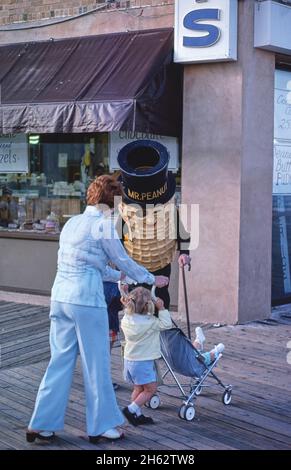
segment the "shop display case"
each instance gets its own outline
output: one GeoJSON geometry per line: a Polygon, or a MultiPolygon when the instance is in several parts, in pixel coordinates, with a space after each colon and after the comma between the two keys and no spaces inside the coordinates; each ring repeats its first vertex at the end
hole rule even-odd
{"type": "Polygon", "coordinates": [[[31,185],[28,177],[26,182],[20,183],[16,181],[12,184],[7,181],[2,177],[0,180],[1,189],[0,190],[0,229],[3,233],[4,230],[15,231],[15,230],[28,231],[58,233],[69,217],[78,214],[83,210],[85,203],[85,186],[81,183],[76,181],[74,185],[69,185],[65,182],[61,182],[47,185],[31,185]],[[56,223],[52,225],[53,220],[56,223]]]}
{"type": "Polygon", "coordinates": [[[2,136],[11,153],[19,156],[21,164],[16,164],[6,171],[6,167],[0,170],[0,234],[16,232],[20,235],[29,234],[58,234],[67,220],[72,216],[81,213],[85,206],[85,196],[88,185],[96,175],[107,171],[107,135],[87,134],[75,134],[53,135],[45,134],[41,135],[21,135],[17,137],[2,136]]]}

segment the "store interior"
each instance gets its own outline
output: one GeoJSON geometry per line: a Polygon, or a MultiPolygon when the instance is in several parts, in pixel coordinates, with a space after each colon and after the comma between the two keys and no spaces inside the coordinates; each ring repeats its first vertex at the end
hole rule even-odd
{"type": "MultiPolygon", "coordinates": [[[[110,161],[110,133],[83,133],[81,134],[29,134],[23,135],[26,140],[26,146],[21,148],[27,148],[27,170],[23,172],[0,172],[0,231],[54,234],[59,233],[65,223],[70,217],[83,211],[86,204],[86,190],[91,181],[97,176],[110,173],[118,176],[119,172],[110,161]]],[[[180,200],[180,171],[176,171],[177,199],[180,200]]],[[[1,150],[4,159],[6,150],[1,150]]],[[[2,147],[7,149],[3,143],[2,147]]]]}

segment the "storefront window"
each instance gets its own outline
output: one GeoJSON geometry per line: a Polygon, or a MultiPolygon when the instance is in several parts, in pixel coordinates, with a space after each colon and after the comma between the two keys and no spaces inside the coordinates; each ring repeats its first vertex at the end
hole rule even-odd
{"type": "Polygon", "coordinates": [[[42,232],[57,233],[69,217],[82,211],[85,204],[86,189],[95,176],[109,172],[108,153],[108,134],[98,133],[94,134],[54,134],[32,135],[13,135],[0,137],[0,166],[2,157],[2,164],[0,176],[0,229],[13,230],[30,230],[42,232]]]}
{"type": "Polygon", "coordinates": [[[118,171],[117,157],[119,149],[131,140],[147,138],[156,138],[167,147],[170,155],[169,169],[175,171],[177,183],[177,198],[179,202],[180,179],[179,146],[178,139],[171,137],[156,136],[143,134],[133,135],[126,133],[114,133],[76,134],[20,134],[0,136],[0,231],[8,232],[58,234],[65,222],[73,215],[81,213],[85,207],[87,187],[94,178],[99,175],[118,171]]]}
{"type": "Polygon", "coordinates": [[[291,246],[291,72],[286,70],[276,70],[275,77],[275,108],[274,131],[274,154],[273,177],[273,236],[272,259],[272,298],[273,304],[286,302],[291,300],[291,260],[290,256],[291,246]]]}

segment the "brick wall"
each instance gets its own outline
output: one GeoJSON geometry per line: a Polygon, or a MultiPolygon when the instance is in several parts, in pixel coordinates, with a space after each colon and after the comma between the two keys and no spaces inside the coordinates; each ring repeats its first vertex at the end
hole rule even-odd
{"type": "Polygon", "coordinates": [[[173,4],[174,0],[100,0],[12,0],[0,0],[0,25],[5,25],[28,22],[54,20],[54,18],[71,17],[77,16],[103,6],[103,10],[113,11],[117,8],[133,8],[147,6],[152,6],[164,4],[173,4]]]}

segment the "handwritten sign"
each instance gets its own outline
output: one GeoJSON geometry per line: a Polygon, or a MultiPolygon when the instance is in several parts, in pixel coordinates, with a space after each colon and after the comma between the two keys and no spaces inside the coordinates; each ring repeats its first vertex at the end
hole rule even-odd
{"type": "Polygon", "coordinates": [[[275,90],[275,115],[274,130],[274,134],[275,138],[280,139],[291,139],[291,103],[289,103],[287,98],[289,93],[287,90],[275,90]]]}
{"type": "Polygon", "coordinates": [[[156,141],[162,144],[167,148],[170,158],[169,162],[168,169],[174,171],[172,172],[177,172],[179,168],[179,150],[178,139],[175,137],[164,136],[138,132],[118,131],[120,132],[112,132],[110,135],[109,162],[110,167],[110,171],[116,170],[120,168],[117,161],[117,157],[122,147],[131,142],[138,140],[148,140],[148,139],[156,141]]]}
{"type": "Polygon", "coordinates": [[[290,94],[291,86],[291,72],[285,71],[277,70],[275,74],[275,107],[274,130],[274,135],[275,139],[291,140],[291,98],[290,94]]]}
{"type": "Polygon", "coordinates": [[[286,144],[274,144],[274,153],[273,176],[273,194],[291,194],[291,140],[290,145],[286,144]]]}
{"type": "Polygon", "coordinates": [[[279,194],[284,195],[291,194],[291,102],[290,98],[291,82],[291,73],[283,70],[276,70],[275,75],[275,91],[274,114],[274,150],[273,173],[273,194],[279,194]]]}
{"type": "Polygon", "coordinates": [[[28,149],[27,138],[26,134],[8,134],[6,135],[0,134],[0,173],[28,173],[29,169],[28,160],[28,149]]]}

